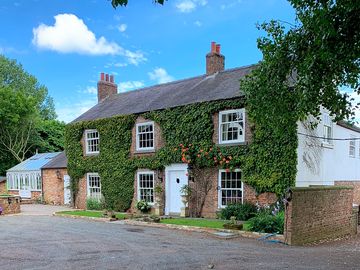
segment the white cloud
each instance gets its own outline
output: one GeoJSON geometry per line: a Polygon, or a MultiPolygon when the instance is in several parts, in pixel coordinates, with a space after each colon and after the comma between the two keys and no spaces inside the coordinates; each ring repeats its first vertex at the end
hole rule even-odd
{"type": "Polygon", "coordinates": [[[207,5],[207,0],[181,0],[175,5],[179,12],[185,13],[189,13],[194,11],[197,7],[198,6],[203,6],[207,5]]]}
{"type": "Polygon", "coordinates": [[[195,25],[199,27],[203,26],[202,25],[202,22],[198,20],[194,22],[194,26],[195,25]]]}
{"type": "Polygon", "coordinates": [[[118,84],[118,85],[119,92],[124,92],[135,89],[139,88],[144,87],[145,84],[143,82],[139,81],[125,81],[127,82],[122,82],[118,84]]]}
{"type": "Polygon", "coordinates": [[[168,74],[166,70],[163,68],[155,68],[153,71],[148,73],[149,76],[151,80],[153,80],[160,84],[169,82],[174,80],[174,78],[168,74]]]}
{"type": "Polygon", "coordinates": [[[93,86],[89,86],[84,90],[86,91],[82,91],[85,93],[92,94],[97,94],[97,88],[93,86]]]}
{"type": "Polygon", "coordinates": [[[236,0],[238,1],[234,1],[226,4],[222,4],[220,7],[221,10],[223,10],[232,8],[238,4],[242,3],[242,0],[236,0]]]}
{"type": "Polygon", "coordinates": [[[68,123],[74,120],[79,116],[87,111],[92,107],[97,104],[97,97],[93,97],[88,99],[82,99],[78,102],[72,103],[67,103],[65,106],[62,102],[62,104],[56,104],[56,112],[58,116],[58,119],[67,123],[68,123]]]}
{"type": "Polygon", "coordinates": [[[127,29],[127,24],[121,24],[116,28],[121,32],[125,32],[127,29]]]}
{"type": "Polygon", "coordinates": [[[125,57],[130,64],[138,65],[139,63],[147,60],[143,53],[140,51],[135,51],[135,52],[125,49],[116,43],[107,41],[106,38],[102,36],[98,38],[95,35],[87,26],[82,19],[73,14],[59,14],[55,16],[55,24],[52,26],[41,24],[37,27],[33,29],[33,39],[32,41],[35,46],[41,49],[53,50],[62,53],[75,53],[93,55],[121,55],[125,57]]]}

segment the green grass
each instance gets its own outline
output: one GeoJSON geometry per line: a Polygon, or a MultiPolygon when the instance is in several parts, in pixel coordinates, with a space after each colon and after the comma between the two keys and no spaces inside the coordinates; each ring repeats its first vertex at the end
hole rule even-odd
{"type": "MultiPolygon", "coordinates": [[[[59,214],[71,215],[80,216],[90,217],[103,218],[103,211],[99,211],[81,210],[76,210],[74,211],[66,211],[56,212],[59,214]]],[[[116,217],[119,219],[124,219],[126,218],[126,214],[122,213],[116,213],[116,217]]]]}
{"type": "Polygon", "coordinates": [[[223,224],[227,223],[229,221],[217,220],[201,219],[181,218],[170,218],[166,219],[162,219],[159,223],[170,224],[180,225],[191,226],[213,228],[224,229],[223,224]]]}

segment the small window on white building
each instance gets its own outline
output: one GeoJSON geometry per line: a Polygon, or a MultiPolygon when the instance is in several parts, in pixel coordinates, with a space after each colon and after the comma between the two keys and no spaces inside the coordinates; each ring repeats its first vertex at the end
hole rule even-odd
{"type": "Polygon", "coordinates": [[[233,110],[223,111],[219,113],[219,144],[232,143],[239,143],[245,141],[245,113],[244,109],[239,109],[237,110],[233,110]]]}
{"type": "Polygon", "coordinates": [[[85,134],[86,153],[87,154],[95,154],[99,153],[99,132],[96,130],[87,130],[86,129],[85,134]]]}
{"type": "Polygon", "coordinates": [[[153,150],[154,148],[154,122],[149,122],[145,123],[140,123],[136,125],[136,149],[139,150],[153,150]]]}
{"type": "MultiPolygon", "coordinates": [[[[355,149],[356,142],[355,144],[355,139],[351,139],[349,142],[349,156],[351,157],[355,157],[355,152],[356,150],[355,151],[356,147],[355,149]]],[[[352,136],[351,136],[352,138],[354,137],[352,136]]]]}
{"type": "Polygon", "coordinates": [[[332,139],[333,135],[333,123],[331,118],[328,113],[324,113],[323,116],[323,129],[324,127],[323,137],[324,143],[328,144],[332,144],[333,143],[332,139]]]}
{"type": "Polygon", "coordinates": [[[100,177],[98,173],[88,173],[87,176],[87,197],[89,198],[93,198],[99,200],[100,200],[102,196],[101,191],[101,182],[100,177]]]}
{"type": "Polygon", "coordinates": [[[237,203],[242,203],[243,199],[243,184],[241,180],[242,176],[242,174],[240,170],[236,170],[232,172],[227,172],[224,170],[220,170],[219,173],[219,205],[220,207],[224,207],[230,204],[237,203]]]}
{"type": "Polygon", "coordinates": [[[138,200],[143,200],[151,204],[152,203],[154,202],[154,172],[148,171],[150,172],[138,172],[137,176],[138,188],[138,200]]]}

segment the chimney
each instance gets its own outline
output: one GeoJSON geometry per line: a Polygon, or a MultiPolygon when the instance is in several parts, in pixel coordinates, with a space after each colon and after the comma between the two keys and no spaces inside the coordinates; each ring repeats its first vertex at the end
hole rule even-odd
{"type": "Polygon", "coordinates": [[[100,80],[99,80],[97,85],[98,95],[98,103],[99,103],[108,97],[113,95],[117,94],[117,86],[114,81],[114,76],[112,75],[101,73],[100,76],[100,80]]]}
{"type": "Polygon", "coordinates": [[[206,75],[211,75],[224,70],[225,64],[225,56],[221,54],[221,46],[220,44],[216,44],[216,42],[211,42],[211,50],[206,56],[206,75]]]}

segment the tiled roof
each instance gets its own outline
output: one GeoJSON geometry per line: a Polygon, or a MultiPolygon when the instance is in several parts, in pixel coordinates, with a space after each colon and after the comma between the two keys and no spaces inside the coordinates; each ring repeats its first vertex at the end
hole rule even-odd
{"type": "Polygon", "coordinates": [[[14,172],[29,171],[33,171],[40,170],[42,166],[46,164],[55,157],[61,153],[59,152],[56,152],[52,153],[47,153],[37,154],[22,162],[8,170],[6,171],[9,172],[14,172]]]}
{"type": "Polygon", "coordinates": [[[65,152],[61,152],[60,154],[55,157],[49,162],[43,166],[42,165],[42,169],[48,169],[63,168],[67,168],[67,158],[65,154],[65,152]]]}
{"type": "Polygon", "coordinates": [[[120,93],[104,100],[93,107],[72,122],[76,122],[110,117],[118,115],[124,115],[140,113],[169,108],[202,102],[229,99],[243,96],[240,90],[240,85],[239,80],[249,73],[257,66],[255,65],[226,70],[209,76],[205,75],[153,86],[124,93],[120,93]]]}

